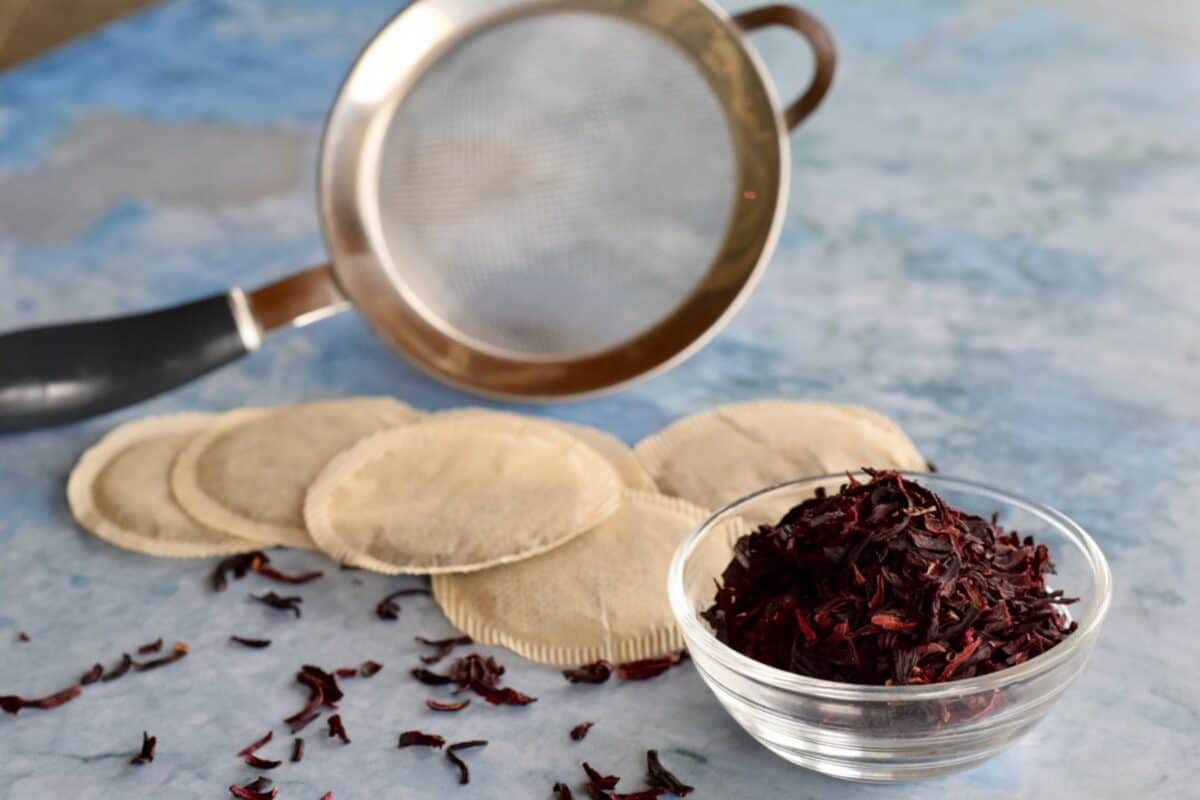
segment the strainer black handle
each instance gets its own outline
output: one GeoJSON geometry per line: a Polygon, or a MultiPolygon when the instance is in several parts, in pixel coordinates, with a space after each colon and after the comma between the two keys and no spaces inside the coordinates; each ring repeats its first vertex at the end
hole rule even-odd
{"type": "Polygon", "coordinates": [[[806,91],[786,108],[784,115],[788,127],[794,129],[819,106],[831,86],[836,66],[836,47],[829,31],[814,15],[800,8],[787,5],[770,5],[739,13],[732,18],[743,31],[749,32],[772,26],[784,26],[799,32],[808,42],[813,51],[815,66],[812,78],[806,91]]]}

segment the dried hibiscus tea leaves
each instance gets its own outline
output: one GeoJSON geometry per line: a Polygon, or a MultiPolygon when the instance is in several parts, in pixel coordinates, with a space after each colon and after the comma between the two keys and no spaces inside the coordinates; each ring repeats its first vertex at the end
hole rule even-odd
{"type": "Polygon", "coordinates": [[[400,606],[394,601],[400,597],[418,595],[431,595],[431,591],[427,588],[417,587],[398,590],[389,594],[378,603],[375,610],[377,616],[384,620],[396,620],[400,612],[400,606]]]}
{"type": "Polygon", "coordinates": [[[132,657],[125,653],[116,667],[102,675],[101,681],[106,682],[112,681],[121,678],[129,671],[133,664],[132,657]]]}
{"type": "Polygon", "coordinates": [[[298,596],[281,596],[273,592],[269,592],[264,595],[250,595],[251,598],[268,606],[279,610],[290,611],[294,613],[295,617],[299,618],[301,614],[300,604],[302,603],[302,597],[298,596]]]}
{"type": "Polygon", "coordinates": [[[588,778],[589,786],[601,791],[607,791],[615,788],[620,779],[617,775],[604,775],[591,766],[587,762],[583,762],[582,767],[588,778]]]}
{"type": "Polygon", "coordinates": [[[26,699],[16,695],[10,695],[0,696],[0,710],[16,715],[23,708],[46,710],[56,708],[78,697],[82,692],[82,687],[76,684],[45,697],[33,699],[26,699]]]}
{"type": "Polygon", "coordinates": [[[645,680],[655,677],[667,671],[671,668],[681,663],[686,657],[685,650],[662,657],[646,659],[622,663],[615,668],[619,678],[632,681],[645,680]]]}
{"type": "Polygon", "coordinates": [[[328,737],[337,737],[345,744],[352,743],[347,733],[342,720],[339,714],[335,714],[327,719],[328,737]]]}
{"type": "Polygon", "coordinates": [[[413,730],[400,733],[398,747],[402,749],[414,746],[421,746],[441,749],[445,743],[445,739],[440,735],[424,733],[416,730],[413,730]]]}
{"type": "Polygon", "coordinates": [[[440,702],[433,699],[426,699],[426,706],[433,711],[444,712],[457,712],[467,708],[470,704],[470,699],[464,699],[460,701],[450,703],[440,702]]]}
{"type": "Polygon", "coordinates": [[[588,734],[595,723],[588,721],[579,724],[573,727],[569,734],[570,738],[575,741],[582,741],[588,734]]]}
{"type": "Polygon", "coordinates": [[[263,770],[270,770],[278,767],[283,763],[282,760],[270,760],[261,758],[254,754],[250,754],[244,757],[245,764],[253,768],[263,770]]]}
{"type": "Polygon", "coordinates": [[[261,777],[243,786],[232,785],[228,788],[232,795],[240,800],[273,800],[279,793],[279,787],[266,788],[271,782],[261,777]]]}
{"type": "Polygon", "coordinates": [[[170,654],[159,658],[143,662],[132,661],[130,666],[136,671],[142,672],[156,669],[178,661],[187,656],[190,650],[189,645],[184,642],[177,642],[170,654]]]}
{"type": "Polygon", "coordinates": [[[132,757],[129,763],[133,765],[143,765],[154,761],[157,743],[157,738],[151,735],[147,732],[143,732],[143,738],[140,751],[132,757]]]}
{"type": "Polygon", "coordinates": [[[268,731],[264,736],[248,745],[236,754],[243,757],[251,755],[271,741],[273,737],[273,731],[268,731]]]}
{"type": "Polygon", "coordinates": [[[262,558],[252,561],[251,568],[254,572],[275,582],[293,585],[305,584],[321,578],[325,574],[321,571],[312,571],[295,575],[284,574],[269,566],[269,559],[263,554],[262,558]]]}
{"type": "Polygon", "coordinates": [[[469,636],[452,637],[438,640],[433,640],[418,636],[414,638],[418,643],[436,648],[435,652],[421,657],[421,661],[428,666],[439,662],[452,652],[455,647],[462,645],[469,645],[474,642],[469,636]]]}
{"type": "Polygon", "coordinates": [[[301,710],[284,720],[289,726],[291,733],[295,733],[304,728],[318,717],[322,706],[335,708],[337,703],[343,696],[334,676],[313,665],[304,665],[296,676],[296,681],[309,689],[309,696],[305,705],[301,710]]]}
{"type": "Polygon", "coordinates": [[[236,635],[231,635],[230,641],[252,649],[261,649],[271,646],[271,639],[264,639],[248,638],[236,635]]]}
{"type": "Polygon", "coordinates": [[[563,670],[563,675],[566,680],[572,683],[603,684],[608,681],[614,670],[613,663],[602,659],[595,662],[572,669],[563,670]]]}
{"type": "Polygon", "coordinates": [[[1047,547],[991,521],[950,507],[936,494],[896,473],[868,471],[868,482],[850,477],[837,494],[820,493],[790,510],[775,526],[764,525],[735,543],[734,557],[721,575],[713,605],[702,613],[721,642],[762,663],[810,677],[869,685],[919,685],[989,674],[1032,658],[1062,642],[1076,628],[1060,607],[1075,601],[1045,586],[1053,565],[1047,547]]]}
{"type": "Polygon", "coordinates": [[[487,746],[488,742],[485,740],[470,740],[455,743],[448,746],[445,751],[447,759],[458,768],[460,774],[459,783],[466,786],[470,781],[470,771],[466,764],[458,757],[457,753],[462,750],[487,746]]]}
{"type": "Polygon", "coordinates": [[[657,751],[652,749],[647,751],[646,757],[647,769],[647,783],[654,787],[660,788],[677,797],[683,797],[694,791],[694,787],[684,783],[662,765],[659,759],[657,751]]]}

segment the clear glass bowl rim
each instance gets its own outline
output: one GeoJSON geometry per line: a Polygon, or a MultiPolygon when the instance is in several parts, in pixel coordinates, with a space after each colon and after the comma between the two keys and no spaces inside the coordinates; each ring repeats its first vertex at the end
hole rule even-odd
{"type": "Polygon", "coordinates": [[[982,676],[920,686],[883,686],[845,683],[803,676],[763,664],[736,651],[718,640],[687,599],[684,586],[684,568],[696,546],[718,518],[762,496],[785,488],[818,482],[845,481],[847,474],[869,479],[862,471],[852,471],[800,478],[769,486],[738,499],[714,512],[682,541],[673,558],[668,575],[668,593],[673,612],[691,648],[698,644],[704,654],[744,677],[775,689],[834,700],[867,700],[885,702],[946,699],[995,690],[1049,671],[1089,645],[1098,632],[1108,612],[1112,594],[1112,577],[1106,558],[1090,535],[1077,523],[1055,508],[1026,499],[975,481],[933,473],[900,471],[901,475],[927,485],[935,493],[939,486],[985,496],[1035,516],[1076,542],[1084,552],[1092,569],[1092,590],[1097,601],[1085,618],[1076,620],[1079,628],[1061,643],[1022,664],[982,676]]]}

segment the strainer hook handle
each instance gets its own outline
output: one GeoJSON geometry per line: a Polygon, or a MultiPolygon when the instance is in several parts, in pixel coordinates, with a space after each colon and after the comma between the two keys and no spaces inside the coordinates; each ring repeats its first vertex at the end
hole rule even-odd
{"type": "Polygon", "coordinates": [[[794,6],[778,4],[760,7],[736,14],[732,19],[744,31],[749,32],[776,25],[788,27],[798,32],[806,39],[813,51],[815,67],[809,86],[803,94],[785,109],[784,118],[789,128],[794,129],[819,106],[832,84],[837,59],[835,42],[827,27],[808,11],[794,6]]]}

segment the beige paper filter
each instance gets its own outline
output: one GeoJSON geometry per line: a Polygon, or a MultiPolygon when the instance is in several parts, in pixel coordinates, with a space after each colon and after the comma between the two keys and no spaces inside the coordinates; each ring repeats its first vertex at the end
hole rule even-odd
{"type": "MultiPolygon", "coordinates": [[[[785,401],[779,400],[722,406],[678,421],[634,446],[637,456],[663,493],[716,509],[753,492],[784,481],[866,467],[925,471],[928,465],[908,436],[889,418],[861,406],[785,401]]],[[[769,511],[780,516],[789,509],[782,507],[769,511]]],[[[776,522],[777,518],[752,520],[756,522],[776,522]]]]}
{"type": "Polygon", "coordinates": [[[559,546],[612,516],[620,503],[621,481],[609,462],[575,438],[539,420],[504,414],[474,414],[439,418],[373,435],[335,458],[312,485],[305,504],[305,518],[314,541],[335,560],[382,572],[427,574],[473,570],[530,557],[559,546]]]}
{"type": "Polygon", "coordinates": [[[452,623],[477,641],[505,646],[521,655],[546,664],[574,666],[600,659],[623,661],[659,656],[684,647],[668,602],[666,585],[669,565],[677,546],[707,515],[703,510],[683,500],[626,489],[620,509],[604,523],[559,548],[538,557],[469,574],[434,576],[432,584],[435,598],[452,623]]]}
{"type": "Polygon", "coordinates": [[[193,517],[213,528],[265,544],[314,547],[303,522],[303,502],[308,487],[331,458],[369,434],[421,420],[423,413],[389,398],[352,398],[273,408],[236,410],[223,415],[216,424],[197,436],[181,453],[172,472],[172,487],[181,506],[193,517]]]}
{"type": "Polygon", "coordinates": [[[71,511],[80,525],[100,538],[121,548],[156,556],[185,558],[233,554],[258,549],[262,544],[236,537],[211,529],[189,518],[175,501],[170,489],[169,477],[172,464],[183,447],[199,432],[216,420],[216,416],[204,414],[182,414],[168,417],[151,417],[128,423],[111,432],[83,454],[68,479],[67,494],[71,511]]]}

